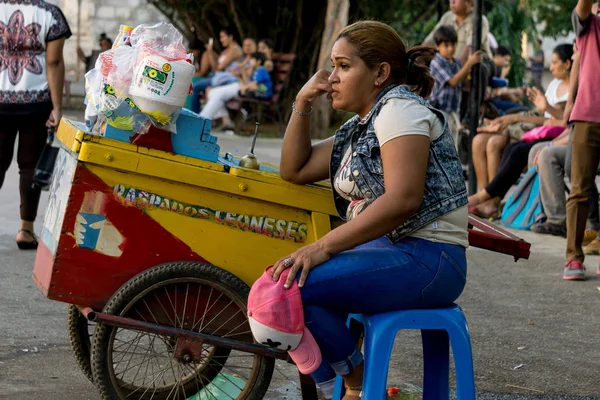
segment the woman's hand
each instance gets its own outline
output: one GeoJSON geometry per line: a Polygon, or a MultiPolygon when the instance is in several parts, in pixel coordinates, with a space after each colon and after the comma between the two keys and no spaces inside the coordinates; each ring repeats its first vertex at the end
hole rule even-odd
{"type": "Polygon", "coordinates": [[[316,242],[309,245],[305,246],[288,256],[281,259],[275,263],[273,267],[270,271],[274,281],[278,281],[281,274],[286,268],[292,268],[284,285],[285,288],[290,288],[298,272],[301,270],[301,275],[297,286],[302,287],[306,281],[309,271],[313,268],[330,259],[331,255],[323,249],[319,243],[316,242]]]}
{"type": "Polygon", "coordinates": [[[298,101],[303,100],[301,101],[312,102],[316,98],[325,94],[330,95],[332,91],[332,87],[328,80],[331,73],[325,69],[321,69],[304,85],[298,94],[296,100],[298,101]]]}
{"type": "Polygon", "coordinates": [[[537,87],[532,87],[528,92],[528,96],[531,101],[533,102],[537,109],[541,110],[542,111],[546,111],[549,105],[545,96],[537,87]]]}
{"type": "Polygon", "coordinates": [[[476,130],[480,133],[499,133],[506,129],[510,125],[514,123],[518,122],[518,115],[506,115],[497,118],[493,120],[484,120],[489,124],[484,127],[480,127],[476,130]]]}
{"type": "Polygon", "coordinates": [[[46,127],[50,127],[57,128],[59,124],[62,117],[62,113],[61,110],[55,109],[53,109],[46,123],[46,127]]]}

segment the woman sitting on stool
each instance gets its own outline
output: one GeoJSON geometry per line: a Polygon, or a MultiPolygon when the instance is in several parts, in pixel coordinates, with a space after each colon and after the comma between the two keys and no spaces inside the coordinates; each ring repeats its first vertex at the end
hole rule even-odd
{"type": "Polygon", "coordinates": [[[345,324],[348,313],[378,313],[396,310],[441,307],[452,304],[462,292],[466,282],[467,212],[467,194],[461,167],[448,126],[442,114],[422,98],[429,96],[434,83],[427,66],[434,54],[432,48],[419,46],[406,50],[402,40],[390,26],[375,21],[360,21],[345,28],[334,44],[331,57],[332,71],[320,70],[308,81],[297,95],[283,143],[280,173],[283,179],[298,184],[307,184],[327,179],[331,180],[337,211],[347,222],[316,241],[281,259],[269,271],[276,282],[286,269],[290,269],[285,285],[288,289],[297,278],[304,311],[305,326],[315,339],[323,359],[309,371],[327,398],[331,398],[336,373],[342,376],[347,388],[344,400],[359,399],[362,388],[363,357],[345,324]],[[309,117],[314,99],[324,95],[332,100],[333,108],[357,114],[336,132],[335,136],[312,146],[309,117]]]}

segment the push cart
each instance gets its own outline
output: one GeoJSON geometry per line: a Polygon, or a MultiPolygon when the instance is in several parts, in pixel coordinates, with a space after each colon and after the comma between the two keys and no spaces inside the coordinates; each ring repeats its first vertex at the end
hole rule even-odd
{"type": "MultiPolygon", "coordinates": [[[[260,170],[242,168],[232,154],[222,154],[210,161],[85,133],[83,125],[64,119],[56,132],[60,145],[32,279],[47,298],[69,304],[68,330],[75,356],[83,372],[97,386],[104,399],[262,399],[267,391],[274,369],[275,359],[287,360],[287,353],[254,343],[246,315],[246,302],[250,285],[276,260],[318,239],[342,222],[338,219],[328,183],[301,186],[282,181],[275,166],[262,165],[260,170]]],[[[472,245],[512,255],[517,259],[529,257],[529,244],[486,222],[472,218],[469,236],[472,245]]],[[[316,391],[309,377],[301,377],[303,399],[316,399],[316,391]]]]}

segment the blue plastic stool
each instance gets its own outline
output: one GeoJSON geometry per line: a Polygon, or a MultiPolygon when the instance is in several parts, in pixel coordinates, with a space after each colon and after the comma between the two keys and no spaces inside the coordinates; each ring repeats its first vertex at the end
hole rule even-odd
{"type": "MultiPolygon", "coordinates": [[[[449,380],[449,342],[452,346],[456,375],[457,400],[475,400],[475,386],[470,337],[465,316],[458,304],[447,308],[433,309],[406,310],[372,315],[352,314],[348,320],[349,327],[356,320],[364,326],[365,374],[363,378],[363,400],[380,400],[385,399],[389,362],[396,335],[400,329],[420,329],[422,334],[424,366],[423,400],[448,400],[450,395],[449,380]]],[[[333,399],[340,399],[342,394],[343,380],[338,376],[336,383],[333,399]]]]}

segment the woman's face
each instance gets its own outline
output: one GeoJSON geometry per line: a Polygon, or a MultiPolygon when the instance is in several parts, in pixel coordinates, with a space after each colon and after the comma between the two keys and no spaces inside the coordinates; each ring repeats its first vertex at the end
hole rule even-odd
{"type": "Polygon", "coordinates": [[[243,40],[243,54],[247,56],[257,51],[257,47],[256,42],[252,39],[248,38],[243,40]]]}
{"type": "Polygon", "coordinates": [[[219,38],[220,42],[224,48],[228,47],[231,43],[233,40],[233,36],[228,35],[225,31],[221,31],[219,35],[219,38]]]}
{"type": "Polygon", "coordinates": [[[333,70],[328,80],[332,86],[332,93],[331,95],[334,109],[357,113],[363,118],[371,107],[377,91],[375,84],[377,72],[369,69],[361,58],[358,57],[354,48],[346,39],[342,38],[337,41],[333,46],[331,58],[333,70]]]}
{"type": "Polygon", "coordinates": [[[264,42],[259,42],[258,47],[258,51],[263,53],[268,57],[270,58],[271,56],[272,49],[267,46],[264,42]]]}
{"type": "Polygon", "coordinates": [[[569,77],[571,64],[571,60],[564,62],[561,59],[556,53],[553,53],[551,61],[550,70],[554,78],[558,79],[563,80],[567,79],[569,77]]]}

